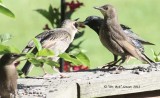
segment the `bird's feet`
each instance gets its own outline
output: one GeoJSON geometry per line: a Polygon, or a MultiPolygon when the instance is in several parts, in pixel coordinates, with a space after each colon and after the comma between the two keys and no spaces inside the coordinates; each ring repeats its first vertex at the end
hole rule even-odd
{"type": "Polygon", "coordinates": [[[139,66],[132,69],[133,70],[132,73],[137,74],[141,74],[143,72],[148,72],[150,70],[148,68],[144,68],[144,67],[139,66]]]}
{"type": "Polygon", "coordinates": [[[102,69],[108,69],[112,67],[117,66],[117,65],[110,63],[109,63],[105,64],[105,65],[100,68],[102,69]]]}
{"type": "Polygon", "coordinates": [[[115,66],[110,67],[109,70],[110,70],[109,73],[114,74],[119,74],[126,69],[122,66],[115,65],[115,66]]]}
{"type": "Polygon", "coordinates": [[[124,70],[125,70],[123,66],[121,66],[113,64],[109,65],[109,64],[104,66],[100,69],[104,69],[108,71],[110,72],[108,73],[115,74],[119,74],[124,70]]]}

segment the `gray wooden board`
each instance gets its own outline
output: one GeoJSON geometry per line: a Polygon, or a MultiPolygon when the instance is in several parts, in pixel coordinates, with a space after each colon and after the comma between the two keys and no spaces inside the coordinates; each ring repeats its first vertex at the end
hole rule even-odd
{"type": "MultiPolygon", "coordinates": [[[[63,73],[68,76],[70,77],[68,78],[60,78],[59,75],[54,75],[50,78],[38,79],[18,79],[18,90],[17,90],[19,98],[75,98],[79,95],[80,98],[84,98],[97,97],[108,96],[126,94],[140,92],[158,90],[160,89],[160,71],[144,72],[138,75],[131,72],[131,70],[122,71],[120,74],[111,74],[107,72],[103,71],[95,70],[91,70],[93,71],[75,72],[67,73],[63,73]],[[78,84],[78,88],[77,90],[77,86],[78,84]]],[[[149,66],[146,64],[144,65],[140,65],[143,66],[149,66]]]]}

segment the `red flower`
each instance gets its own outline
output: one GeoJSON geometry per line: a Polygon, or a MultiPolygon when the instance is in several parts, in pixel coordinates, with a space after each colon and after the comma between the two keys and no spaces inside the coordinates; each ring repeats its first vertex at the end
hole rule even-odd
{"type": "Polygon", "coordinates": [[[66,2],[66,6],[69,6],[71,12],[72,11],[73,11],[83,5],[83,3],[82,3],[77,0],[76,3],[72,0],[69,4],[69,2],[66,2]]]}
{"type": "Polygon", "coordinates": [[[64,70],[65,72],[69,72],[70,70],[70,63],[66,61],[64,61],[64,70]]]}

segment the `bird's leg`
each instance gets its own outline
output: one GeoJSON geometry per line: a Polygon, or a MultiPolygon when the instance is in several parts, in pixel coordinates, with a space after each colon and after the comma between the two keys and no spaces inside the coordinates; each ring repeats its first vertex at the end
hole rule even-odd
{"type": "Polygon", "coordinates": [[[122,56],[118,61],[118,63],[121,59],[122,60],[118,66],[114,66],[114,69],[116,69],[110,72],[113,74],[118,74],[122,72],[122,70],[123,70],[125,69],[121,66],[126,60],[126,56],[122,56]]]}
{"type": "Polygon", "coordinates": [[[117,64],[120,60],[121,62],[122,58],[118,59],[117,61],[113,61],[113,63],[112,64],[103,66],[102,68],[108,67],[109,69],[113,69],[114,66],[117,67],[116,63],[117,64]]]}
{"type": "Polygon", "coordinates": [[[118,61],[119,63],[118,56],[113,54],[114,56],[114,61],[112,61],[104,65],[102,68],[105,68],[106,67],[115,65],[118,61]]]}
{"type": "Polygon", "coordinates": [[[122,60],[119,64],[117,68],[115,69],[118,70],[123,70],[124,69],[123,66],[121,66],[126,60],[127,59],[125,55],[124,57],[121,57],[119,61],[122,60]]]}

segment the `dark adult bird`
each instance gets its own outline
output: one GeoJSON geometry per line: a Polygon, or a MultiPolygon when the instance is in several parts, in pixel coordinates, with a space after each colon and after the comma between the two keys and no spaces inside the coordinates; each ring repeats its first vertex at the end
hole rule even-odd
{"type": "MultiPolygon", "coordinates": [[[[53,30],[45,31],[42,33],[36,36],[35,38],[37,38],[40,42],[43,48],[47,48],[48,49],[53,50],[54,54],[54,56],[50,58],[54,61],[56,61],[60,58],[57,56],[61,53],[65,52],[65,51],[69,46],[72,41],[73,41],[74,37],[78,30],[78,28],[77,30],[78,25],[76,21],[78,20],[73,21],[68,19],[64,21],[61,27],[62,28],[57,28],[53,30]]],[[[33,48],[32,53],[35,53],[34,54],[38,52],[34,45],[33,41],[30,41],[23,51],[23,53],[27,53],[28,52],[33,48]]],[[[31,63],[28,61],[27,61],[22,69],[22,71],[26,76],[31,69],[31,63]]],[[[46,73],[44,69],[42,70],[46,73]]],[[[43,69],[43,65],[42,63],[42,67],[43,69]]],[[[56,70],[55,68],[54,70],[56,70]]]]}
{"type": "Polygon", "coordinates": [[[17,60],[20,56],[24,56],[22,54],[8,53],[7,53],[3,55],[0,60],[0,96],[1,96],[0,98],[10,98],[11,95],[15,96],[16,92],[17,84],[17,80],[18,76],[17,72],[16,67],[19,62],[17,60]]]}
{"type": "MultiPolygon", "coordinates": [[[[141,51],[144,51],[144,49],[143,45],[154,45],[154,44],[144,40],[144,39],[141,38],[131,30],[131,28],[122,24],[120,24],[121,28],[123,29],[123,33],[124,33],[129,37],[130,37],[133,43],[136,44],[137,48],[141,49],[141,51]]],[[[104,20],[104,19],[98,16],[88,16],[83,23],[88,26],[92,29],[99,35],[100,28],[104,20]]],[[[113,53],[114,57],[114,61],[115,63],[118,59],[118,55],[114,55],[113,53]]]]}
{"type": "Polygon", "coordinates": [[[121,61],[119,65],[120,65],[125,62],[125,61],[127,58],[127,56],[132,56],[144,62],[145,62],[149,63],[153,68],[154,64],[154,62],[145,55],[143,49],[140,49],[139,46],[134,40],[126,35],[123,30],[118,21],[118,17],[115,8],[111,5],[107,4],[100,7],[93,7],[96,9],[100,10],[100,11],[103,15],[104,16],[104,20],[100,28],[99,35],[99,37],[103,45],[111,52],[115,55],[121,56],[121,61]]]}

